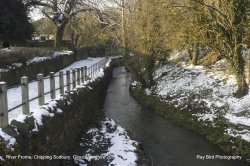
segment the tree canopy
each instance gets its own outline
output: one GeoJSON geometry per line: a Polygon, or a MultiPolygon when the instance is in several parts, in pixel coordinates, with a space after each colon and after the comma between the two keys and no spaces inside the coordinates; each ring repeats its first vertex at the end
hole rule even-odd
{"type": "Polygon", "coordinates": [[[29,21],[29,19],[27,15],[27,10],[25,6],[22,2],[22,0],[0,0],[0,41],[5,42],[10,42],[13,44],[17,42],[23,41],[23,40],[31,38],[31,34],[33,33],[33,29],[32,25],[29,21]]]}

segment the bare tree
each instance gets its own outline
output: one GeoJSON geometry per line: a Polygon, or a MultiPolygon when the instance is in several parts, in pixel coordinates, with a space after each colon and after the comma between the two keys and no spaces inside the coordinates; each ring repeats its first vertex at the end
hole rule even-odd
{"type": "Polygon", "coordinates": [[[65,28],[69,21],[71,19],[79,13],[82,12],[95,12],[96,15],[99,21],[103,24],[104,24],[103,18],[102,18],[100,10],[98,9],[96,4],[94,0],[93,1],[85,0],[26,0],[25,3],[29,6],[40,6],[43,14],[48,18],[55,24],[56,28],[55,41],[54,46],[59,48],[62,44],[62,40],[64,33],[65,28]]]}

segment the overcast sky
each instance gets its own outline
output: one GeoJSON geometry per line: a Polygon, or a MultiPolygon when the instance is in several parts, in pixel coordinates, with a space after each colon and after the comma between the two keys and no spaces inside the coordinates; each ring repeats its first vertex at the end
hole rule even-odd
{"type": "Polygon", "coordinates": [[[40,9],[35,8],[37,9],[33,9],[29,14],[33,22],[34,21],[35,21],[45,16],[43,16],[43,14],[38,10],[40,9]]]}

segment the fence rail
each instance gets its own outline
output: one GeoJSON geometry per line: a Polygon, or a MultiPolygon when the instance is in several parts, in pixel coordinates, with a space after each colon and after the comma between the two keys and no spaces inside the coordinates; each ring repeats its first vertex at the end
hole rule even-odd
{"type": "Polygon", "coordinates": [[[104,59],[88,67],[84,66],[79,68],[68,70],[64,73],[63,71],[59,71],[59,75],[55,75],[52,71],[49,76],[45,77],[41,74],[37,74],[37,80],[28,81],[28,77],[24,76],[21,79],[21,84],[10,87],[12,88],[16,88],[21,86],[21,92],[22,102],[16,105],[9,109],[8,110],[8,106],[7,91],[8,91],[6,82],[0,82],[0,128],[8,125],[8,113],[20,107],[22,107],[23,114],[30,114],[30,107],[29,103],[34,100],[38,99],[38,105],[41,106],[45,104],[45,96],[49,94],[51,99],[56,99],[56,91],[60,91],[60,95],[64,95],[64,94],[69,92],[74,89],[82,83],[94,77],[95,73],[101,69],[107,63],[107,58],[104,59]],[[37,92],[37,96],[29,98],[29,83],[33,83],[33,82],[37,81],[37,85],[38,89],[37,92]],[[45,93],[44,86],[44,81],[49,78],[50,90],[45,93]],[[59,86],[60,87],[56,88],[56,83],[55,79],[59,76],[59,86]],[[66,79],[66,83],[64,82],[66,79]]]}

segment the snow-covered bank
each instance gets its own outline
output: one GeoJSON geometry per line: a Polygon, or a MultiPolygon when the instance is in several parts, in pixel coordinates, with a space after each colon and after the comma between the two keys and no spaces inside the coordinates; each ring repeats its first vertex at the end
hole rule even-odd
{"type": "Polygon", "coordinates": [[[89,129],[86,133],[87,137],[83,138],[80,144],[84,150],[84,154],[75,159],[75,163],[82,166],[87,165],[90,163],[93,164],[101,160],[107,165],[118,166],[135,166],[137,158],[135,145],[139,144],[135,141],[131,140],[126,131],[122,127],[118,125],[111,119],[106,119],[102,121],[100,127],[94,128],[89,129]]]}
{"type": "Polygon", "coordinates": [[[221,119],[225,119],[229,127],[225,132],[226,133],[232,136],[238,136],[247,141],[250,142],[250,101],[250,93],[242,98],[235,98],[233,95],[237,89],[236,81],[234,76],[226,73],[224,68],[225,60],[223,60],[218,62],[210,68],[206,68],[202,66],[195,66],[182,64],[182,65],[171,64],[159,65],[154,74],[154,79],[157,83],[150,89],[146,89],[145,92],[159,97],[166,102],[171,104],[184,111],[188,111],[200,121],[206,121],[212,123],[212,125],[216,126],[216,120],[221,119]],[[199,112],[192,111],[194,108],[198,108],[199,112]]]}

